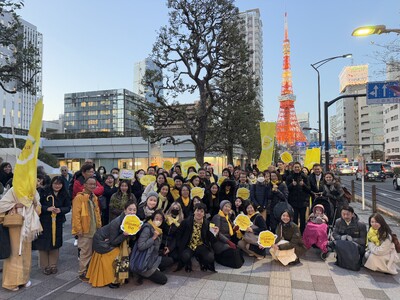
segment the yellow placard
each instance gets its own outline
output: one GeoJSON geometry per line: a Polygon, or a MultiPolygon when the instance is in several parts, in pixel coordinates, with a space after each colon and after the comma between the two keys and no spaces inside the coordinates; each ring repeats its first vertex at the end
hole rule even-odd
{"type": "Polygon", "coordinates": [[[134,235],[140,230],[143,223],[136,215],[126,215],[120,227],[122,231],[123,231],[129,234],[130,235],[134,235]]]}
{"type": "Polygon", "coordinates": [[[276,132],[276,122],[260,122],[260,129],[262,149],[258,162],[258,167],[261,171],[266,170],[271,163],[273,159],[274,144],[276,132]]]}
{"type": "Polygon", "coordinates": [[[288,152],[283,152],[280,156],[281,160],[285,163],[289,163],[293,161],[293,159],[292,155],[288,152]]]}
{"type": "Polygon", "coordinates": [[[320,163],[320,148],[315,148],[311,149],[308,149],[307,148],[304,162],[304,166],[311,170],[314,164],[319,163],[320,163]]]}
{"type": "Polygon", "coordinates": [[[221,185],[225,180],[226,179],[228,178],[225,176],[220,176],[217,183],[219,187],[220,185],[221,187],[221,185]]]}
{"type": "Polygon", "coordinates": [[[259,233],[258,240],[258,244],[265,248],[269,248],[274,244],[277,237],[273,232],[266,230],[268,231],[263,231],[259,233]]]}
{"type": "Polygon", "coordinates": [[[187,179],[190,180],[193,176],[197,175],[198,177],[198,174],[194,172],[190,172],[187,176],[187,179]]]}
{"type": "Polygon", "coordinates": [[[163,164],[163,169],[168,171],[172,168],[173,164],[171,161],[164,161],[163,164]]]}
{"type": "Polygon", "coordinates": [[[155,181],[156,179],[157,178],[153,175],[143,175],[145,176],[141,177],[140,182],[143,186],[148,186],[150,183],[155,181]]]}
{"type": "Polygon", "coordinates": [[[174,187],[174,183],[175,185],[174,180],[172,177],[167,177],[167,182],[168,184],[171,188],[174,187]]]}
{"type": "Polygon", "coordinates": [[[240,188],[237,190],[236,197],[239,197],[243,199],[244,200],[248,200],[250,197],[250,193],[249,189],[242,187],[244,188],[240,188]]]}
{"type": "Polygon", "coordinates": [[[121,169],[119,175],[119,179],[124,180],[130,180],[134,179],[135,171],[133,170],[125,169],[121,169]]]}
{"type": "Polygon", "coordinates": [[[192,199],[197,196],[198,197],[201,199],[203,199],[204,195],[204,189],[205,188],[195,187],[191,189],[191,197],[192,199]]]}
{"type": "Polygon", "coordinates": [[[245,231],[252,225],[252,223],[250,219],[247,215],[241,214],[239,214],[234,221],[234,225],[239,227],[240,230],[245,231]]]}

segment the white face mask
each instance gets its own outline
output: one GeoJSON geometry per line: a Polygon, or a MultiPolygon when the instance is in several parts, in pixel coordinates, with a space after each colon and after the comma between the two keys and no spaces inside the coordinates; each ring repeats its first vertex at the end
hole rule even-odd
{"type": "Polygon", "coordinates": [[[257,180],[258,182],[263,183],[265,181],[264,177],[258,177],[257,180]]]}
{"type": "Polygon", "coordinates": [[[104,174],[104,170],[102,169],[100,169],[99,172],[100,174],[104,174]]]}
{"type": "Polygon", "coordinates": [[[119,174],[112,174],[115,179],[118,179],[119,178],[119,174]]]}
{"type": "Polygon", "coordinates": [[[153,223],[156,227],[157,227],[161,226],[162,222],[158,220],[154,220],[153,223]]]}

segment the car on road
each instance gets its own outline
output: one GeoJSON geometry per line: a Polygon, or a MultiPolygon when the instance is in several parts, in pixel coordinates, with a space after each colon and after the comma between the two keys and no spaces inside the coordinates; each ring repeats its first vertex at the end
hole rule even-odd
{"type": "Polygon", "coordinates": [[[358,167],[359,164],[358,161],[351,161],[353,162],[349,162],[349,166],[353,169],[353,173],[354,175],[357,171],[358,167]]]}
{"type": "Polygon", "coordinates": [[[386,176],[389,177],[393,178],[394,177],[394,173],[393,169],[390,164],[384,163],[382,163],[382,168],[386,176]]]}
{"type": "MultiPolygon", "coordinates": [[[[384,172],[382,167],[382,163],[366,163],[365,168],[364,180],[369,181],[380,181],[384,182],[386,178],[386,174],[384,172]]],[[[356,180],[358,180],[362,179],[362,166],[360,165],[357,171],[356,176],[356,180]]]]}
{"type": "Polygon", "coordinates": [[[391,160],[386,162],[389,164],[392,168],[400,168],[400,160],[391,160]]]}
{"type": "Polygon", "coordinates": [[[353,171],[352,167],[351,167],[347,165],[341,165],[336,171],[337,175],[352,175],[354,174],[353,171]]]}
{"type": "Polygon", "coordinates": [[[393,186],[395,190],[400,190],[400,174],[395,174],[393,178],[393,186]]]}

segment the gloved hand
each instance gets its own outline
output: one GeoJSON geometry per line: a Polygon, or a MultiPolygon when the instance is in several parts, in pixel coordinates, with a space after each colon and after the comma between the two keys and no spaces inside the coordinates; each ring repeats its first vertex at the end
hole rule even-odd
{"type": "Polygon", "coordinates": [[[234,249],[238,248],[236,246],[232,241],[228,240],[227,243],[228,244],[230,248],[234,249]]]}
{"type": "Polygon", "coordinates": [[[347,239],[348,241],[352,241],[354,239],[349,235],[347,235],[347,239]]]}
{"type": "Polygon", "coordinates": [[[341,238],[341,240],[345,241],[347,239],[347,235],[342,235],[341,238]]]}

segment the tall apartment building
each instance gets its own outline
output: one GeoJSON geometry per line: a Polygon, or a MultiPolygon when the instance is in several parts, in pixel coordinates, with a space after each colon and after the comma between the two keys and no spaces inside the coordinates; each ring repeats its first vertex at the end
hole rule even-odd
{"type": "MultiPolygon", "coordinates": [[[[145,97],[146,100],[152,103],[155,103],[156,99],[155,98],[147,87],[142,84],[142,81],[144,78],[146,70],[161,70],[154,63],[150,58],[147,58],[143,60],[135,63],[134,66],[134,71],[133,92],[136,94],[145,97]]],[[[156,82],[157,87],[158,86],[162,86],[162,82],[156,82]]],[[[161,94],[162,96],[162,91],[161,94]]]]}
{"type": "MultiPolygon", "coordinates": [[[[386,160],[395,159],[400,159],[400,103],[393,104],[384,104],[384,132],[385,152],[385,156],[386,160]]],[[[399,67],[400,63],[394,61],[387,64],[387,80],[400,80],[400,71],[399,67]]]]}
{"type": "MultiPolygon", "coordinates": [[[[42,72],[34,76],[34,80],[36,87],[37,94],[33,95],[25,89],[17,89],[17,93],[11,94],[6,92],[0,88],[0,118],[0,126],[5,127],[11,127],[12,124],[15,128],[25,129],[29,129],[30,124],[33,114],[35,104],[42,95],[42,72]]],[[[41,33],[37,31],[37,27],[30,23],[20,18],[24,37],[24,44],[32,43],[34,45],[38,48],[40,62],[42,62],[42,50],[43,38],[41,33]]],[[[0,45],[0,66],[8,58],[12,57],[12,50],[11,50],[0,45]]],[[[0,21],[3,25],[8,23],[12,20],[9,15],[5,14],[0,16],[0,21]]],[[[24,80],[28,81],[32,74],[26,68],[23,72],[24,80]]],[[[17,88],[16,82],[11,82],[5,85],[7,89],[12,89],[17,88]]]]}
{"type": "Polygon", "coordinates": [[[243,29],[246,37],[245,38],[248,45],[252,53],[249,58],[249,62],[251,66],[253,74],[258,81],[257,94],[257,99],[261,106],[263,105],[263,38],[262,23],[259,9],[252,9],[240,13],[240,17],[244,20],[244,25],[243,29]]]}
{"type": "Polygon", "coordinates": [[[123,132],[138,130],[138,124],[134,112],[136,108],[135,103],[135,98],[140,96],[135,94],[128,90],[124,89],[114,89],[110,90],[106,90],[83,92],[64,94],[64,128],[67,133],[92,132],[123,132]]]}
{"type": "Polygon", "coordinates": [[[334,116],[330,116],[329,121],[329,126],[330,124],[329,131],[329,140],[332,141],[336,141],[337,139],[337,126],[336,115],[332,115],[334,116]]]}

